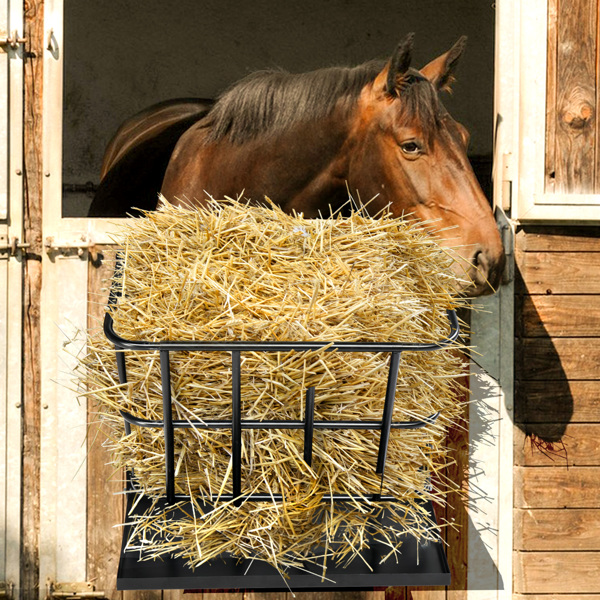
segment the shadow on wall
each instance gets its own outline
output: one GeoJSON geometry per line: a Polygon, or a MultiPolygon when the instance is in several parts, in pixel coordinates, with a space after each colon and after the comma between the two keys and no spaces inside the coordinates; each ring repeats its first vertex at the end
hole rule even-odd
{"type": "Polygon", "coordinates": [[[516,277],[515,314],[515,392],[514,418],[515,423],[525,434],[525,443],[531,444],[531,449],[541,451],[555,458],[566,459],[566,449],[562,440],[567,426],[572,419],[574,402],[569,382],[554,342],[547,331],[542,318],[538,312],[521,274],[517,268],[516,277]]]}

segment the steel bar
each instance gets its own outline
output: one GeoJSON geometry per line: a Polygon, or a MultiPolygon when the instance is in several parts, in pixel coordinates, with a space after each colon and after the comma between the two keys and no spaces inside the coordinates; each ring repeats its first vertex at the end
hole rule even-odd
{"type": "Polygon", "coordinates": [[[170,366],[170,361],[169,352],[161,349],[160,356],[162,397],[163,403],[163,419],[164,423],[163,427],[165,443],[165,482],[166,494],[168,502],[174,502],[175,498],[174,447],[174,432],[172,420],[170,366]]]}
{"type": "MultiPolygon", "coordinates": [[[[241,423],[241,359],[239,351],[232,351],[232,420],[231,424],[232,436],[232,483],[233,499],[241,495],[241,449],[242,443],[241,434],[242,430],[241,423]]],[[[241,504],[241,500],[236,500],[234,505],[238,506],[241,504]]]]}
{"type": "MultiPolygon", "coordinates": [[[[329,420],[325,421],[313,421],[313,429],[329,429],[380,430],[382,426],[382,421],[364,421],[329,420]]],[[[263,421],[253,420],[241,420],[241,429],[304,429],[307,421],[293,420],[267,420],[263,421]]],[[[232,420],[173,420],[173,428],[218,429],[230,429],[232,425],[232,420]]],[[[440,411],[419,420],[411,421],[391,422],[390,429],[416,429],[436,423],[440,411]]],[[[163,428],[163,420],[149,420],[140,418],[124,411],[120,411],[126,422],[140,427],[157,428],[163,428]]]]}
{"type": "Polygon", "coordinates": [[[310,467],[312,463],[313,432],[314,430],[314,413],[315,391],[315,387],[309,387],[306,392],[305,412],[304,429],[304,460],[310,467]]]}
{"type": "Polygon", "coordinates": [[[389,438],[391,427],[399,367],[400,356],[400,352],[391,352],[390,362],[383,415],[382,419],[380,441],[376,472],[378,474],[383,474],[387,453],[389,438]]]}

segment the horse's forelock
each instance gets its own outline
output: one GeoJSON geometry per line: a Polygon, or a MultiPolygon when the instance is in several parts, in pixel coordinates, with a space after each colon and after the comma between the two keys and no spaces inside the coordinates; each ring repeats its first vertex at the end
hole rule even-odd
{"type": "Polygon", "coordinates": [[[404,80],[399,82],[398,89],[399,93],[397,101],[398,105],[397,124],[401,126],[417,125],[423,133],[426,142],[429,147],[440,126],[446,111],[439,98],[437,91],[430,81],[417,72],[411,69],[404,80]]]}
{"type": "Polygon", "coordinates": [[[240,144],[258,136],[281,132],[299,123],[328,116],[342,99],[347,101],[340,104],[350,112],[364,86],[375,78],[384,65],[379,61],[373,61],[353,68],[336,67],[299,74],[291,74],[284,71],[266,71],[254,73],[237,83],[223,94],[203,122],[206,131],[205,144],[226,138],[233,143],[240,144]]]}

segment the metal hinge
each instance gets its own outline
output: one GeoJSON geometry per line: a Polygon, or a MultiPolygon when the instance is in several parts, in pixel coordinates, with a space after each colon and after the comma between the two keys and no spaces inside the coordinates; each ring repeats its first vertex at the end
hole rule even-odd
{"type": "Polygon", "coordinates": [[[8,252],[11,256],[15,256],[17,254],[18,250],[22,250],[30,247],[30,243],[24,243],[20,242],[18,237],[12,237],[10,240],[9,237],[5,235],[0,235],[0,252],[8,252]]]}
{"type": "Polygon", "coordinates": [[[0,582],[0,598],[5,598],[9,600],[12,600],[13,596],[13,591],[14,587],[13,583],[9,582],[0,582]]]}
{"type": "Polygon", "coordinates": [[[27,38],[23,37],[19,35],[17,30],[15,30],[9,35],[5,32],[0,32],[0,47],[9,46],[14,50],[20,45],[18,44],[23,44],[27,42],[27,38]]]}
{"type": "Polygon", "coordinates": [[[89,236],[83,235],[78,239],[58,239],[53,236],[47,236],[43,244],[48,254],[76,252],[81,259],[87,249],[92,262],[96,262],[98,258],[98,251],[94,242],[89,236]]]}
{"type": "Polygon", "coordinates": [[[100,599],[105,600],[105,596],[104,592],[95,590],[95,586],[90,582],[61,582],[57,583],[53,582],[49,582],[47,600],[60,599],[66,598],[74,600],[83,599],[100,599]]]}

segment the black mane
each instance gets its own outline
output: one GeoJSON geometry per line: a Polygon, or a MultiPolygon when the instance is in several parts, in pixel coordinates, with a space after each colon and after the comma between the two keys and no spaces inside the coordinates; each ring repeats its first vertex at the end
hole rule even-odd
{"type": "Polygon", "coordinates": [[[238,82],[221,96],[202,124],[207,127],[206,143],[220,140],[227,136],[232,143],[241,144],[257,136],[281,132],[296,124],[308,120],[327,116],[340,99],[346,100],[343,104],[346,110],[351,110],[363,87],[375,78],[384,66],[384,62],[372,61],[353,68],[333,67],[300,74],[293,74],[280,70],[256,72],[238,82]]]}
{"type": "MultiPolygon", "coordinates": [[[[327,117],[342,99],[341,107],[347,114],[353,109],[362,89],[380,73],[385,63],[381,61],[372,61],[353,68],[333,67],[300,74],[291,74],[282,70],[260,71],[252,74],[235,84],[221,96],[208,114],[199,124],[207,131],[203,142],[207,144],[225,139],[235,144],[241,144],[260,135],[277,134],[303,122],[327,117]]],[[[399,123],[407,123],[414,119],[418,120],[428,141],[444,116],[445,111],[432,84],[416,70],[409,69],[404,79],[399,81],[397,91],[402,100],[399,115],[399,123]]]]}

